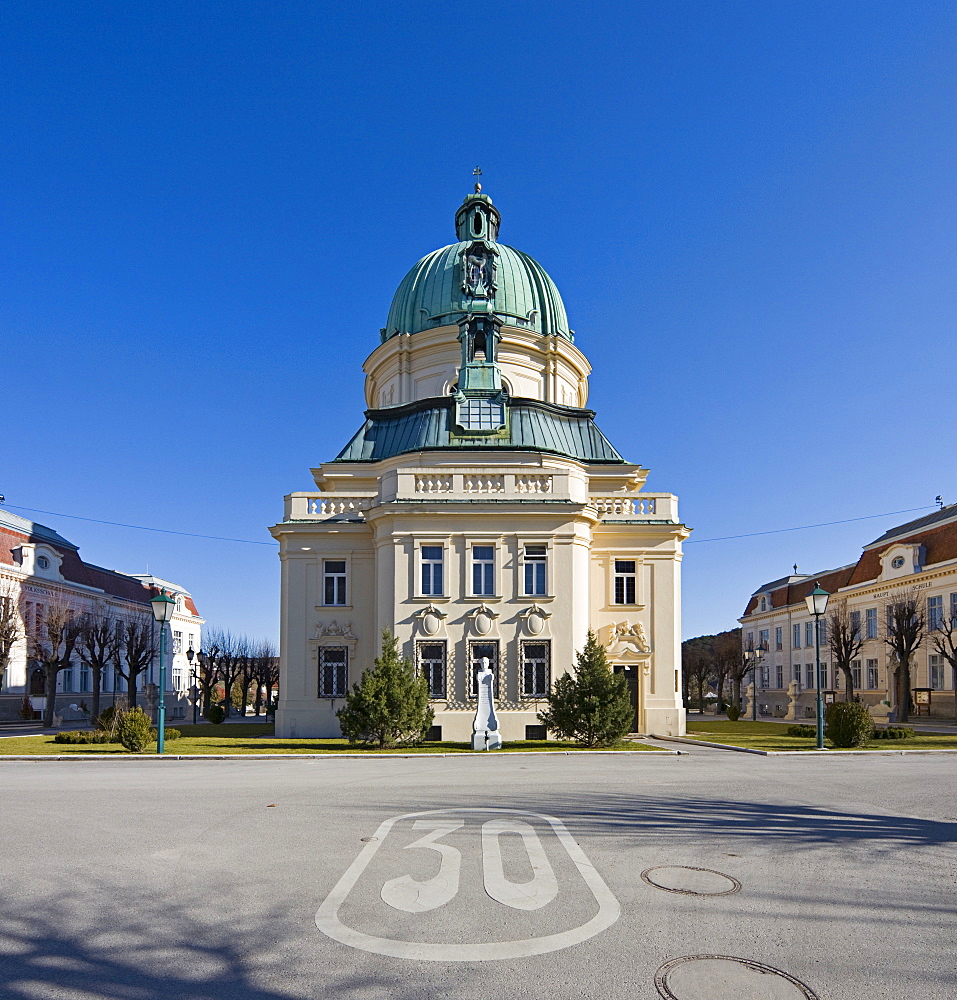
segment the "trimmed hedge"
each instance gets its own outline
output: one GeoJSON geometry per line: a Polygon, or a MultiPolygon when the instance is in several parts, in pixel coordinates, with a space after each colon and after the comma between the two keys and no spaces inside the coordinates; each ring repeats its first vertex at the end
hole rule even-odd
{"type": "Polygon", "coordinates": [[[866,746],[874,734],[874,723],[865,706],[858,702],[837,702],[827,706],[825,713],[825,736],[832,745],[839,748],[850,748],[866,746]]]}
{"type": "Polygon", "coordinates": [[[54,742],[60,744],[104,744],[110,742],[109,733],[99,730],[94,730],[90,731],[65,731],[57,733],[54,737],[54,742]]]}
{"type": "Polygon", "coordinates": [[[788,736],[806,738],[812,738],[816,737],[816,727],[804,724],[796,724],[794,725],[789,725],[786,730],[788,736]]]}
{"type": "Polygon", "coordinates": [[[894,740],[900,740],[914,738],[916,735],[916,731],[910,727],[894,726],[889,726],[881,729],[876,729],[873,734],[873,739],[894,740]]]}

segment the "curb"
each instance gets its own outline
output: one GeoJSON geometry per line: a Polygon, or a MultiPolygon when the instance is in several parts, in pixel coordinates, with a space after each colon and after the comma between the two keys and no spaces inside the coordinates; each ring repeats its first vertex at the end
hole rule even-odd
{"type": "MultiPolygon", "coordinates": [[[[198,754],[194,755],[148,754],[99,755],[95,754],[58,754],[0,755],[0,763],[85,760],[119,762],[163,761],[194,761],[217,760],[237,761],[262,760],[310,760],[335,759],[356,760],[395,759],[407,760],[441,758],[474,758],[479,752],[464,751],[455,753],[348,753],[233,754],[198,754]]],[[[494,756],[499,758],[522,757],[572,757],[602,755],[644,757],[650,755],[682,756],[688,751],[657,749],[648,751],[615,750],[555,751],[514,751],[501,754],[485,753],[485,757],[494,756]]]]}
{"type": "Polygon", "coordinates": [[[679,737],[652,736],[653,738],[671,742],[677,742],[763,756],[779,756],[814,757],[824,755],[845,757],[849,755],[876,756],[898,756],[914,754],[957,754],[957,749],[936,749],[930,748],[910,749],[838,750],[825,749],[793,750],[763,750],[679,737]]]}

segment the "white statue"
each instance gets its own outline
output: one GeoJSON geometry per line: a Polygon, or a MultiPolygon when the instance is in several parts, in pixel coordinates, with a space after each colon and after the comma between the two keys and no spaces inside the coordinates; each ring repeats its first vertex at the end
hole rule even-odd
{"type": "Polygon", "coordinates": [[[476,676],[478,695],[478,703],[473,725],[472,750],[498,749],[502,748],[502,740],[498,728],[498,722],[494,707],[494,675],[490,668],[488,657],[481,657],[481,669],[476,676]]]}

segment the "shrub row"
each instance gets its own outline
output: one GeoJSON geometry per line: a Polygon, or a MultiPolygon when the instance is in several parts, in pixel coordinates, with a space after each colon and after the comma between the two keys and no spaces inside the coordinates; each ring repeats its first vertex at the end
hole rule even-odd
{"type": "Polygon", "coordinates": [[[60,744],[101,744],[110,742],[109,733],[99,730],[94,730],[90,731],[64,731],[57,733],[54,737],[54,742],[60,744]]]}
{"type": "Polygon", "coordinates": [[[896,740],[908,739],[916,737],[916,731],[910,727],[894,726],[889,726],[884,728],[875,730],[873,734],[873,739],[896,740]]]}
{"type": "Polygon", "coordinates": [[[804,724],[797,724],[795,725],[789,725],[786,730],[788,736],[794,737],[811,738],[816,737],[816,727],[804,724]]]}

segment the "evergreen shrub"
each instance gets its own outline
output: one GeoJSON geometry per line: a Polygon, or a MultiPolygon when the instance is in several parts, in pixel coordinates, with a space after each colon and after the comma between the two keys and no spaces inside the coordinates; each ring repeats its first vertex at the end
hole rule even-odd
{"type": "Polygon", "coordinates": [[[149,717],[138,707],[122,712],[116,726],[116,739],[130,752],[139,753],[146,749],[153,740],[153,729],[149,717]]]}
{"type": "Polygon", "coordinates": [[[382,748],[420,744],[434,721],[434,712],[429,703],[428,680],[423,676],[418,675],[409,659],[400,656],[397,639],[386,628],[382,633],[382,649],[373,666],[363,672],[361,678],[347,695],[345,706],[337,712],[341,730],[350,743],[382,748]]]}
{"type": "Polygon", "coordinates": [[[794,725],[789,725],[786,730],[787,735],[792,737],[811,738],[816,737],[816,727],[803,724],[796,724],[794,725]]]}
{"type": "Polygon", "coordinates": [[[100,715],[94,720],[96,729],[109,732],[113,730],[116,719],[117,709],[115,705],[110,705],[100,713],[100,715]]]}
{"type": "Polygon", "coordinates": [[[65,731],[57,733],[54,737],[54,742],[60,744],[102,744],[110,742],[109,733],[99,730],[78,731],[65,731]]]}
{"type": "Polygon", "coordinates": [[[210,707],[207,713],[207,719],[210,723],[215,725],[222,724],[225,719],[225,710],[221,705],[213,704],[210,707]]]}
{"type": "Polygon", "coordinates": [[[840,748],[849,748],[865,746],[870,740],[874,733],[873,721],[863,704],[856,702],[837,702],[827,706],[825,713],[825,737],[834,746],[840,748]]]}
{"type": "Polygon", "coordinates": [[[909,727],[894,726],[890,726],[874,730],[873,739],[896,740],[908,739],[916,737],[916,731],[909,727]]]}
{"type": "Polygon", "coordinates": [[[726,710],[727,717],[730,721],[734,722],[738,721],[741,715],[741,711],[739,706],[735,704],[729,704],[726,710]]]}
{"type": "Polygon", "coordinates": [[[577,655],[576,675],[564,674],[556,680],[548,697],[548,709],[538,714],[538,720],[561,739],[573,739],[584,746],[597,747],[616,745],[630,731],[636,719],[625,676],[614,674],[607,661],[604,647],[599,643],[594,632],[589,630],[585,646],[577,655]]]}

